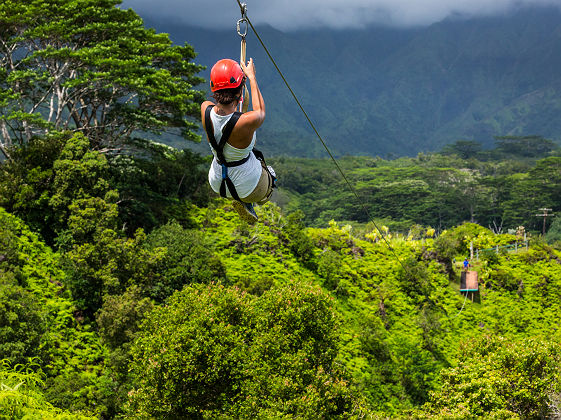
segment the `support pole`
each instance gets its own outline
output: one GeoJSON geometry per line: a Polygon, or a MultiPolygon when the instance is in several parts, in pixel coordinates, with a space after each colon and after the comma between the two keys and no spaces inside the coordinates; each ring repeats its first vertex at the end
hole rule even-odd
{"type": "Polygon", "coordinates": [[[534,216],[539,217],[543,217],[543,224],[542,235],[545,236],[546,226],[546,221],[547,217],[550,217],[555,215],[551,213],[548,213],[552,211],[552,209],[548,208],[541,208],[538,210],[542,212],[541,214],[537,214],[534,216]]]}

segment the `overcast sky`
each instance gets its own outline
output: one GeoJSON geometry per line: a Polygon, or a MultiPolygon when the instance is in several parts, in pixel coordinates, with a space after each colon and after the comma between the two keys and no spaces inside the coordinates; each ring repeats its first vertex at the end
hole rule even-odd
{"type": "MultiPolygon", "coordinates": [[[[479,16],[501,14],[517,8],[534,5],[553,5],[561,8],[561,0],[246,0],[249,18],[254,25],[269,24],[280,30],[290,30],[315,27],[343,28],[354,27],[358,28],[371,24],[382,24],[394,26],[409,26],[428,25],[450,16],[479,16]]],[[[124,0],[122,6],[134,8],[142,17],[210,28],[225,29],[232,27],[240,16],[240,10],[236,0],[124,0]]]]}

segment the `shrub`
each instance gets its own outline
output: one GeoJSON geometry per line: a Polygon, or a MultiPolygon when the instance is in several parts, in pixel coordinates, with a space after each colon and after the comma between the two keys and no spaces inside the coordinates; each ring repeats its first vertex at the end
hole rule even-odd
{"type": "Polygon", "coordinates": [[[37,366],[32,364],[26,365],[17,365],[13,366],[6,360],[1,360],[0,365],[0,418],[5,419],[41,419],[64,420],[86,420],[94,418],[75,412],[71,413],[52,406],[45,398],[42,392],[45,377],[41,370],[37,366]]]}
{"type": "Polygon", "coordinates": [[[510,418],[519,417],[525,419],[546,418],[550,411],[550,396],[559,392],[561,383],[558,366],[561,359],[561,351],[558,344],[529,339],[521,341],[511,341],[501,337],[487,336],[466,343],[461,350],[461,357],[457,366],[441,371],[442,388],[431,395],[431,400],[425,407],[425,411],[434,414],[447,414],[449,418],[458,418],[462,412],[464,418],[510,418]]]}
{"type": "Polygon", "coordinates": [[[488,265],[495,265],[499,263],[500,262],[500,258],[498,253],[493,249],[488,249],[490,250],[485,250],[481,252],[481,260],[487,262],[488,265]]]}
{"type": "Polygon", "coordinates": [[[289,245],[291,251],[305,266],[313,270],[317,265],[314,259],[314,251],[315,247],[311,238],[306,234],[304,222],[304,213],[299,210],[290,214],[286,218],[286,224],[283,229],[283,233],[285,234],[285,240],[289,245]]]}
{"type": "Polygon", "coordinates": [[[163,301],[177,290],[181,290],[186,285],[197,283],[207,283],[224,281],[226,277],[226,270],[220,259],[212,251],[212,247],[198,231],[185,229],[177,222],[171,222],[149,233],[143,248],[152,253],[159,249],[165,250],[163,257],[159,265],[160,276],[158,281],[150,295],[159,301],[163,301]]]}
{"type": "Polygon", "coordinates": [[[133,347],[133,370],[136,380],[136,389],[130,393],[129,416],[135,418],[214,418],[225,416],[236,418],[327,417],[349,414],[354,401],[346,382],[339,378],[334,364],[336,336],[336,318],[329,299],[320,290],[300,285],[293,285],[267,291],[259,298],[232,288],[210,285],[195,285],[173,295],[167,306],[156,309],[150,315],[133,347]]]}
{"type": "Polygon", "coordinates": [[[13,364],[26,363],[29,358],[42,355],[41,344],[43,335],[47,329],[45,315],[31,293],[18,285],[13,276],[0,270],[0,359],[5,359],[13,364]]]}
{"type": "Polygon", "coordinates": [[[339,284],[341,277],[341,269],[342,259],[339,253],[335,252],[330,249],[325,249],[323,253],[320,255],[318,265],[318,274],[323,277],[323,286],[330,290],[336,290],[339,284]]]}

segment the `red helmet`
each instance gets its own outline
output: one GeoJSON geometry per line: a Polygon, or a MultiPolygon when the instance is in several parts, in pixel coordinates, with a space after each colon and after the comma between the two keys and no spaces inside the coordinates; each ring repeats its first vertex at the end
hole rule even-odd
{"type": "Polygon", "coordinates": [[[240,66],[236,61],[229,59],[221,59],[212,67],[210,75],[210,81],[211,91],[214,92],[218,90],[234,88],[238,87],[243,82],[244,74],[240,66]]]}

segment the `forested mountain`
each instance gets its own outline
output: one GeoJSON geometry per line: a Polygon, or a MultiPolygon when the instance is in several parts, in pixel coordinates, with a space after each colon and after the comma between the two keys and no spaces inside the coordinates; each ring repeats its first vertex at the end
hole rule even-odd
{"type": "MultiPolygon", "coordinates": [[[[492,147],[494,135],[538,135],[561,141],[561,123],[558,117],[561,107],[561,12],[556,8],[535,7],[500,17],[482,17],[467,19],[448,19],[425,28],[397,29],[374,27],[362,30],[323,30],[282,32],[266,26],[257,29],[296,93],[332,149],[339,154],[382,156],[400,156],[441,149],[446,144],[462,139],[478,141],[492,147]]],[[[278,154],[322,157],[319,143],[251,30],[248,39],[248,55],[255,58],[260,82],[267,104],[267,119],[260,136],[264,150],[278,154]]],[[[169,33],[176,43],[189,42],[199,54],[195,61],[206,66],[205,78],[216,60],[223,57],[239,58],[239,40],[233,21],[231,30],[221,31],[175,26],[167,22],[150,21],[148,16],[147,25],[169,33]]]]}

